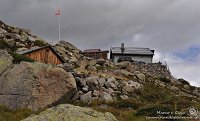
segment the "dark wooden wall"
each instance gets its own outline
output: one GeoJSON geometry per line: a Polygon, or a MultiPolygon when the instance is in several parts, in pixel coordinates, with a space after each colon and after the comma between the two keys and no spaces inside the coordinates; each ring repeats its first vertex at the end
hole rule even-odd
{"type": "Polygon", "coordinates": [[[106,59],[107,59],[107,52],[95,52],[91,53],[93,52],[89,52],[87,53],[86,52],[82,53],[82,54],[87,57],[91,57],[97,59],[101,58],[106,59]]]}
{"type": "Polygon", "coordinates": [[[25,56],[26,56],[34,60],[48,64],[52,64],[57,65],[62,63],[62,62],[50,48],[42,48],[44,49],[37,50],[30,53],[25,54],[25,56]]]}

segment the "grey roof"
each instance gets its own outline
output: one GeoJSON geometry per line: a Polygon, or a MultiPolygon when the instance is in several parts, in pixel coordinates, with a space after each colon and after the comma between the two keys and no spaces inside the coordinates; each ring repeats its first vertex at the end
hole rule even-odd
{"type": "Polygon", "coordinates": [[[18,54],[22,54],[22,55],[30,52],[38,50],[44,48],[48,47],[49,46],[44,46],[42,47],[34,47],[28,50],[20,51],[16,53],[18,54]]]}
{"type": "MultiPolygon", "coordinates": [[[[149,48],[144,48],[130,47],[125,47],[124,54],[128,54],[141,55],[154,55],[154,51],[153,53],[149,48]]],[[[112,54],[122,54],[121,49],[121,47],[113,47],[111,48],[112,54]]]]}

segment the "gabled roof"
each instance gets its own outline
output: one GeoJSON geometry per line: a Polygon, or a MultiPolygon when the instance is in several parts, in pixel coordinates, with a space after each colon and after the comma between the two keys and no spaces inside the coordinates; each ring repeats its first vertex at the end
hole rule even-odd
{"type": "Polygon", "coordinates": [[[46,45],[48,46],[38,47],[34,47],[28,50],[21,51],[17,52],[17,54],[21,54],[22,55],[26,54],[39,50],[46,48],[50,48],[57,57],[64,63],[65,62],[63,58],[57,53],[51,45],[46,45]]]}
{"type": "Polygon", "coordinates": [[[87,49],[82,52],[83,53],[91,53],[104,52],[108,52],[106,53],[110,52],[108,50],[102,51],[99,49],[87,49]]]}
{"type": "MultiPolygon", "coordinates": [[[[130,47],[125,47],[124,53],[123,54],[127,54],[140,55],[154,55],[154,50],[150,50],[149,48],[144,48],[130,47]]],[[[112,54],[122,54],[122,52],[121,51],[121,47],[113,47],[111,48],[112,54]]]]}
{"type": "Polygon", "coordinates": [[[23,54],[21,55],[25,54],[35,51],[48,47],[49,46],[44,46],[42,47],[32,47],[31,49],[27,50],[25,50],[17,52],[17,54],[23,54]]]}

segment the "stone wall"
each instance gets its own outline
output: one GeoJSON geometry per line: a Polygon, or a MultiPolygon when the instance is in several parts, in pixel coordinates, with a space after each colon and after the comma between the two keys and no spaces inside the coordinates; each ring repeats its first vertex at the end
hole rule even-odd
{"type": "Polygon", "coordinates": [[[141,63],[135,63],[133,64],[133,68],[132,72],[136,72],[140,71],[138,72],[143,73],[150,75],[154,77],[167,77],[165,78],[171,79],[172,77],[171,73],[167,66],[168,65],[164,65],[161,63],[147,63],[149,64],[141,63]]]}

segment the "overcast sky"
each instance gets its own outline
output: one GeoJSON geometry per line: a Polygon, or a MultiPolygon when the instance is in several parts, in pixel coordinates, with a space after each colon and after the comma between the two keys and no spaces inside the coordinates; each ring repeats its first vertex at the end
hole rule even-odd
{"type": "Polygon", "coordinates": [[[183,78],[189,81],[193,85],[200,86],[200,73],[199,75],[200,64],[200,0],[0,0],[0,19],[8,24],[30,29],[35,34],[51,42],[56,42],[58,39],[58,16],[55,16],[56,9],[61,9],[61,39],[68,41],[75,45],[80,49],[95,48],[108,49],[112,46],[120,46],[120,43],[124,42],[125,46],[142,47],[148,47],[156,50],[156,54],[154,58],[154,62],[161,61],[166,61],[173,75],[178,78],[183,78]]]}

